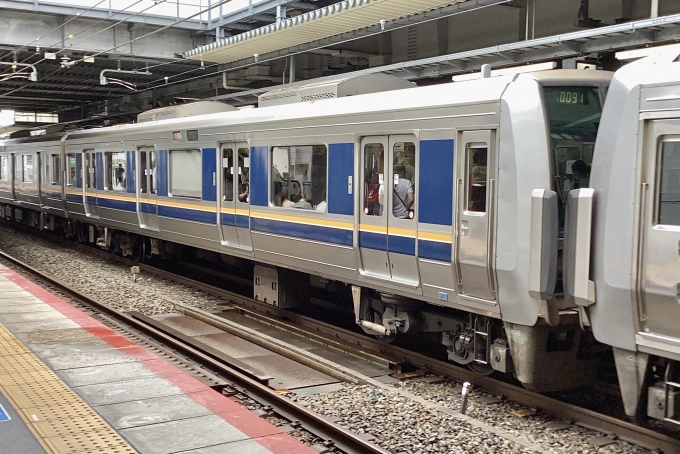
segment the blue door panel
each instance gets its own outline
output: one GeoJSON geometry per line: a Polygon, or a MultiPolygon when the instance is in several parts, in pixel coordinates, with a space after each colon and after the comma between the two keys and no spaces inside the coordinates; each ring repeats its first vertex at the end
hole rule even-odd
{"type": "Polygon", "coordinates": [[[216,201],[216,148],[204,148],[202,152],[202,199],[206,201],[216,201]]]}
{"type": "MultiPolygon", "coordinates": [[[[354,215],[354,203],[353,194],[348,194],[348,188],[349,178],[353,177],[354,165],[354,144],[350,143],[343,144],[330,144],[328,154],[328,187],[327,200],[329,213],[349,215],[354,215]]],[[[353,192],[359,189],[358,182],[353,182],[353,192]]]]}

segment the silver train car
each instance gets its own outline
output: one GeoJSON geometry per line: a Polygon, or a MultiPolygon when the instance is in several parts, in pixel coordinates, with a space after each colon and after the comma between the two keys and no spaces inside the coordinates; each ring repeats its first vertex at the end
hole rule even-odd
{"type": "Polygon", "coordinates": [[[613,79],[602,118],[594,156],[589,188],[571,192],[565,244],[565,292],[569,300],[578,307],[583,325],[590,328],[598,341],[612,346],[626,413],[640,420],[650,417],[680,423],[680,204],[680,51],[646,58],[622,68],[613,79]]]}
{"type": "Polygon", "coordinates": [[[254,264],[254,297],[284,308],[306,303],[311,276],[351,287],[356,322],[368,333],[390,340],[404,332],[420,333],[445,345],[449,359],[482,373],[513,373],[525,387],[543,392],[574,388],[593,380],[599,358],[589,353],[590,338],[580,327],[579,304],[564,297],[561,270],[562,238],[569,190],[589,186],[582,168],[591,166],[599,120],[612,73],[597,71],[557,70],[363,94],[362,84],[400,88],[400,84],[383,79],[338,81],[350,85],[331,93],[281,91],[265,95],[256,109],[161,119],[121,126],[0,142],[0,208],[4,217],[45,229],[59,229],[76,238],[140,260],[155,255],[172,257],[183,244],[254,264]],[[330,99],[340,93],[355,95],[330,99]]]}

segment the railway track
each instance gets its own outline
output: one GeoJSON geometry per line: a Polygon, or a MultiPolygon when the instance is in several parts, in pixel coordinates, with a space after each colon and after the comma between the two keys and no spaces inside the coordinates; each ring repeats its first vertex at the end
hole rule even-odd
{"type": "Polygon", "coordinates": [[[327,446],[332,446],[346,453],[389,454],[389,452],[365,440],[341,426],[318,415],[284,396],[262,383],[262,377],[258,377],[246,370],[218,357],[203,346],[197,346],[190,338],[169,333],[150,318],[138,313],[124,314],[111,309],[98,301],[45,273],[34,268],[5,253],[0,251],[0,257],[14,266],[33,276],[49,287],[67,295],[92,311],[103,315],[106,320],[125,330],[133,329],[140,335],[154,339],[189,357],[202,368],[207,367],[228,381],[228,388],[239,391],[284,418],[324,440],[327,446]]]}
{"type": "MultiPolygon", "coordinates": [[[[237,306],[239,310],[251,317],[281,328],[345,350],[351,350],[353,354],[380,357],[397,367],[406,364],[446,377],[458,382],[470,382],[478,389],[542,411],[555,417],[597,430],[650,449],[668,453],[680,452],[680,441],[674,438],[634,424],[573,405],[565,403],[550,397],[530,392],[520,387],[491,378],[479,375],[450,363],[435,360],[430,357],[391,345],[385,344],[377,340],[288,311],[282,310],[234,293],[146,265],[141,265],[141,271],[206,292],[218,298],[225,303],[237,306]]],[[[96,251],[109,260],[114,259],[125,265],[134,264],[128,260],[113,256],[102,251],[96,251]]],[[[203,313],[200,317],[211,318],[203,313]]],[[[92,248],[87,248],[88,252],[94,252],[92,248]]]]}

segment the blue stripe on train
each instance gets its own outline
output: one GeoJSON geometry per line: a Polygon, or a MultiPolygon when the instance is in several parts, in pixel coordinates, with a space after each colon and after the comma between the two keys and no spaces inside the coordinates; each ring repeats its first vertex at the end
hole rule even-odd
{"type": "Polygon", "coordinates": [[[221,213],[221,224],[224,226],[233,226],[243,228],[249,228],[249,216],[242,215],[238,215],[231,213],[221,213]]]}
{"type": "Polygon", "coordinates": [[[301,238],[329,243],[349,246],[353,246],[353,232],[346,230],[329,227],[295,223],[257,218],[251,218],[251,230],[288,236],[296,238],[301,238]]]}
{"type": "Polygon", "coordinates": [[[157,213],[157,205],[154,203],[150,203],[140,202],[140,208],[142,213],[158,214],[157,213]]]}
{"type": "Polygon", "coordinates": [[[134,212],[136,211],[136,201],[127,201],[104,198],[97,198],[97,205],[98,207],[129,211],[134,212]]]}
{"type": "Polygon", "coordinates": [[[415,254],[415,238],[396,236],[392,235],[388,235],[388,252],[390,252],[414,256],[415,254]]]}
{"type": "Polygon", "coordinates": [[[217,216],[215,212],[208,212],[204,211],[158,205],[158,215],[160,216],[184,220],[186,220],[216,225],[217,216]]]}
{"type": "Polygon", "coordinates": [[[387,249],[387,235],[378,233],[359,231],[359,243],[360,247],[371,249],[386,251],[387,249]]]}
{"type": "Polygon", "coordinates": [[[418,239],[418,254],[420,258],[434,260],[451,263],[452,259],[452,245],[449,243],[444,243],[418,239]]]}

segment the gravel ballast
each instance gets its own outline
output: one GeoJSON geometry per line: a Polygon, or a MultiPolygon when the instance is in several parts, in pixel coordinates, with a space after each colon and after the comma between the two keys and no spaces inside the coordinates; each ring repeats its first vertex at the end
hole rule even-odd
{"type": "MultiPolygon", "coordinates": [[[[642,454],[650,451],[618,439],[607,440],[604,434],[572,424],[557,424],[549,415],[473,390],[470,396],[466,415],[457,414],[460,398],[460,384],[444,380],[412,379],[404,382],[394,381],[382,386],[348,385],[337,391],[301,397],[298,402],[342,425],[396,454],[501,453],[557,452],[562,453],[621,453],[642,454]]],[[[154,276],[140,274],[135,284],[129,268],[102,259],[94,255],[19,232],[5,226],[0,226],[0,249],[76,288],[122,312],[137,311],[150,315],[179,312],[175,307],[176,302],[210,311],[218,308],[216,298],[154,276]]],[[[310,439],[307,443],[319,443],[310,439]]]]}

